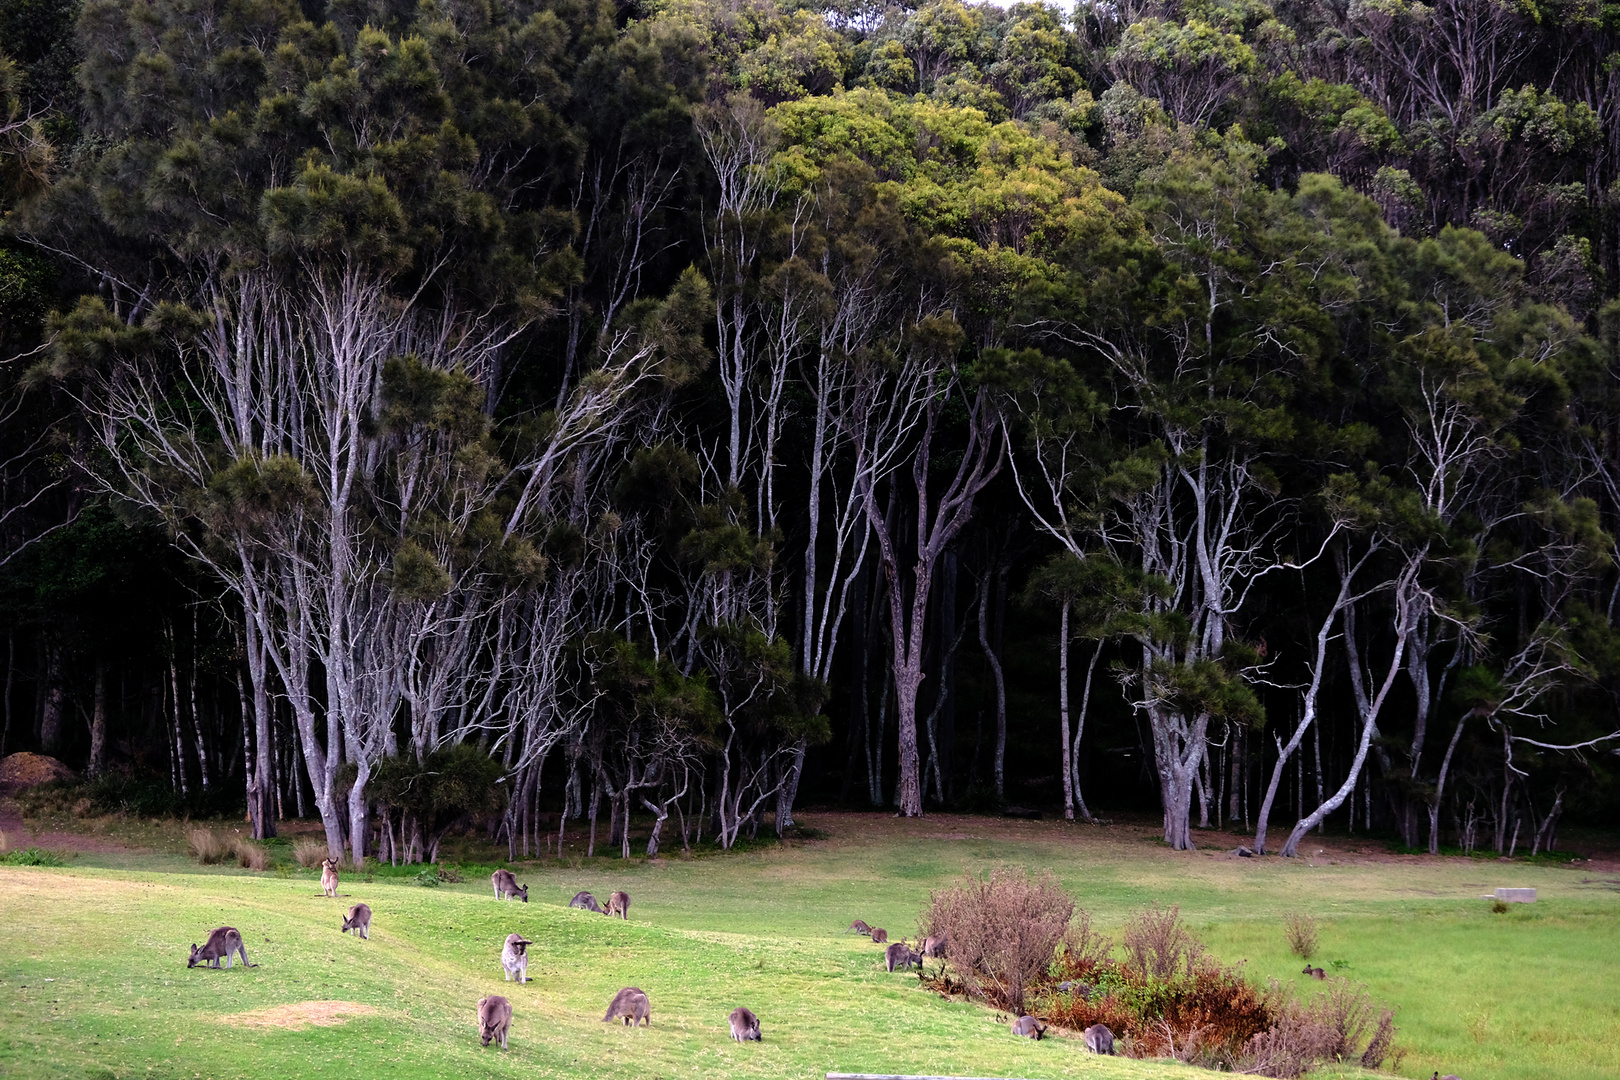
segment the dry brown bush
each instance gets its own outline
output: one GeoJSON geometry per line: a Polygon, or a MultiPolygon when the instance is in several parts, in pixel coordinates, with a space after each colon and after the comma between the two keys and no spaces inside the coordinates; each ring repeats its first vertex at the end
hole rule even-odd
{"type": "Polygon", "coordinates": [[[1093,928],[1089,912],[1077,908],[1063,938],[1063,962],[1066,972],[1065,978],[1084,979],[1106,961],[1113,946],[1112,940],[1093,928]]]}
{"type": "Polygon", "coordinates": [[[1318,948],[1318,927],[1314,917],[1305,913],[1291,912],[1285,918],[1285,934],[1291,950],[1302,958],[1308,961],[1318,948]]]}
{"type": "Polygon", "coordinates": [[[229,842],[209,829],[197,827],[187,831],[188,847],[192,855],[201,863],[210,865],[226,861],[231,856],[231,846],[229,842]]]}
{"type": "Polygon", "coordinates": [[[234,841],[234,851],[239,865],[243,868],[261,871],[269,869],[271,862],[270,854],[267,848],[253,840],[240,838],[234,841]]]}
{"type": "Polygon", "coordinates": [[[934,892],[922,926],[929,935],[948,935],[947,959],[969,990],[1019,1014],[1024,1011],[1026,990],[1047,972],[1069,927],[1075,908],[1049,871],[1037,880],[1021,869],[1003,867],[982,878],[968,874],[950,888],[934,892]]]}
{"type": "Polygon", "coordinates": [[[292,852],[294,860],[302,867],[311,868],[318,866],[328,857],[328,848],[324,841],[306,838],[298,840],[293,844],[292,852]]]}
{"type": "Polygon", "coordinates": [[[1392,1010],[1375,1006],[1366,988],[1337,977],[1325,992],[1305,1002],[1289,999],[1275,982],[1272,987],[1277,1019],[1270,1029],[1251,1038],[1235,1070],[1251,1075],[1285,1078],[1298,1077],[1320,1062],[1358,1063],[1366,1068],[1377,1069],[1391,1052],[1395,1031],[1392,1010]]]}
{"type": "Polygon", "coordinates": [[[1139,912],[1124,928],[1124,945],[1129,965],[1146,976],[1161,980],[1168,980],[1193,972],[1204,953],[1203,946],[1180,921],[1178,905],[1165,910],[1155,906],[1139,912]]]}

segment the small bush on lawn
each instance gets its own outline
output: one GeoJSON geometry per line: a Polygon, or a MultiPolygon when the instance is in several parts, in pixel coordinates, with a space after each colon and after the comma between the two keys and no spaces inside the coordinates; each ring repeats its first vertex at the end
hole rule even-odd
{"type": "Polygon", "coordinates": [[[294,859],[301,867],[310,868],[318,866],[328,857],[328,848],[324,841],[306,838],[298,840],[293,844],[292,853],[294,859]]]}
{"type": "Polygon", "coordinates": [[[1308,961],[1317,949],[1319,943],[1317,922],[1313,916],[1293,911],[1285,917],[1285,936],[1293,953],[1308,961]]]}
{"type": "Polygon", "coordinates": [[[231,856],[231,844],[211,830],[198,827],[188,830],[187,835],[188,847],[192,855],[200,863],[207,865],[217,864],[225,861],[231,856]]]}
{"type": "Polygon", "coordinates": [[[36,847],[30,847],[26,849],[7,851],[0,857],[0,865],[59,867],[65,865],[65,859],[57,853],[36,847]]]}
{"type": "Polygon", "coordinates": [[[1077,911],[1048,877],[1037,881],[1020,872],[1001,870],[984,879],[972,878],[934,895],[922,921],[922,932],[951,934],[946,966],[922,982],[941,993],[960,993],[1076,1031],[1101,1022],[1115,1034],[1121,1054],[1134,1057],[1168,1057],[1207,1068],[1274,1077],[1297,1077],[1321,1062],[1344,1062],[1375,1069],[1392,1053],[1393,1012],[1375,1005],[1364,988],[1337,976],[1318,994],[1302,1001],[1275,981],[1263,990],[1245,979],[1240,967],[1220,965],[1181,921],[1178,908],[1139,911],[1122,932],[1124,959],[1114,959],[1114,944],[1093,929],[1087,912],[1077,911]]]}

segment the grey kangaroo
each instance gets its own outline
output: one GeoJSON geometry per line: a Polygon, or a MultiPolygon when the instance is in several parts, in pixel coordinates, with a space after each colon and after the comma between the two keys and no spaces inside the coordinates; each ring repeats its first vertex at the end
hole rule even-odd
{"type": "Polygon", "coordinates": [[[348,932],[352,930],[362,939],[369,940],[369,928],[372,915],[372,911],[366,903],[359,903],[352,907],[342,923],[342,932],[348,932]]]}
{"type": "Polygon", "coordinates": [[[630,898],[627,893],[620,891],[614,891],[609,898],[606,914],[610,916],[616,915],[627,921],[630,898]]]}
{"type": "Polygon", "coordinates": [[[478,1022],[480,1033],[481,1045],[487,1047],[492,1040],[498,1040],[502,1049],[506,1049],[512,1013],[511,1002],[505,996],[486,996],[478,1001],[478,1022]]]}
{"type": "Polygon", "coordinates": [[[516,977],[520,984],[526,982],[527,953],[526,948],[531,942],[514,933],[509,935],[505,941],[501,957],[501,962],[503,969],[503,981],[516,977]]]}
{"type": "Polygon", "coordinates": [[[610,1022],[616,1018],[622,1017],[626,1025],[635,1027],[638,1023],[650,1027],[650,1003],[646,994],[637,987],[625,987],[618,992],[609,1006],[603,1022],[610,1022]]]}
{"type": "Polygon", "coordinates": [[[338,872],[338,862],[329,858],[322,862],[321,884],[325,895],[329,897],[336,897],[339,879],[338,872]]]}
{"type": "Polygon", "coordinates": [[[903,940],[889,945],[885,953],[887,971],[892,972],[898,968],[903,970],[912,966],[921,966],[921,956],[903,940]]]}
{"type": "Polygon", "coordinates": [[[736,1041],[762,1041],[759,1018],[747,1008],[739,1006],[729,1014],[729,1025],[732,1039],[736,1041]]]}
{"type": "Polygon", "coordinates": [[[587,891],[581,891],[570,900],[568,907],[573,908],[592,911],[598,913],[603,913],[603,909],[591,893],[587,891]]]}
{"type": "Polygon", "coordinates": [[[1083,1033],[1087,1049],[1094,1053],[1108,1055],[1112,1055],[1114,1051],[1114,1035],[1106,1025],[1099,1023],[1085,1029],[1083,1033]]]}
{"type": "Polygon", "coordinates": [[[204,945],[200,948],[193,942],[188,961],[188,970],[201,964],[206,967],[220,968],[220,958],[225,960],[224,968],[229,969],[232,964],[232,953],[238,953],[244,966],[251,966],[246,955],[242,937],[237,929],[232,927],[221,927],[212,931],[204,945]]]}
{"type": "Polygon", "coordinates": [[[1037,1040],[1042,1038],[1048,1027],[1041,1025],[1033,1016],[1023,1015],[1012,1023],[1012,1031],[1016,1035],[1037,1040]]]}
{"type": "Polygon", "coordinates": [[[527,904],[528,900],[528,891],[527,886],[518,886],[515,877],[509,870],[502,868],[496,870],[491,876],[495,897],[502,900],[512,897],[517,897],[527,904]]]}
{"type": "Polygon", "coordinates": [[[944,958],[949,942],[948,936],[944,934],[928,936],[922,944],[922,956],[929,958],[944,958]]]}

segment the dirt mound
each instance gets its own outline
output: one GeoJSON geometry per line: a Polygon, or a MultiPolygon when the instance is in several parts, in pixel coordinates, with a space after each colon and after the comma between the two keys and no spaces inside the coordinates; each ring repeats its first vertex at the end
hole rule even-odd
{"type": "Polygon", "coordinates": [[[333,1026],[341,1024],[351,1017],[376,1015],[380,1010],[367,1004],[339,1001],[307,1001],[219,1017],[220,1022],[235,1026],[298,1029],[309,1026],[333,1026]]]}
{"type": "Polygon", "coordinates": [[[0,796],[10,795],[52,780],[73,778],[76,773],[54,757],[25,752],[19,752],[0,759],[0,796]]]}

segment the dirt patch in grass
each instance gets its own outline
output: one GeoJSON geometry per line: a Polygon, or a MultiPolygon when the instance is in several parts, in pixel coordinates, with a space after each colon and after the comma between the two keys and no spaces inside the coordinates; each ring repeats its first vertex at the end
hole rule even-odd
{"type": "Polygon", "coordinates": [[[338,1001],[306,1001],[258,1010],[221,1016],[219,1022],[232,1026],[266,1028],[300,1029],[309,1026],[337,1026],[351,1018],[379,1014],[378,1008],[361,1003],[338,1001]]]}

